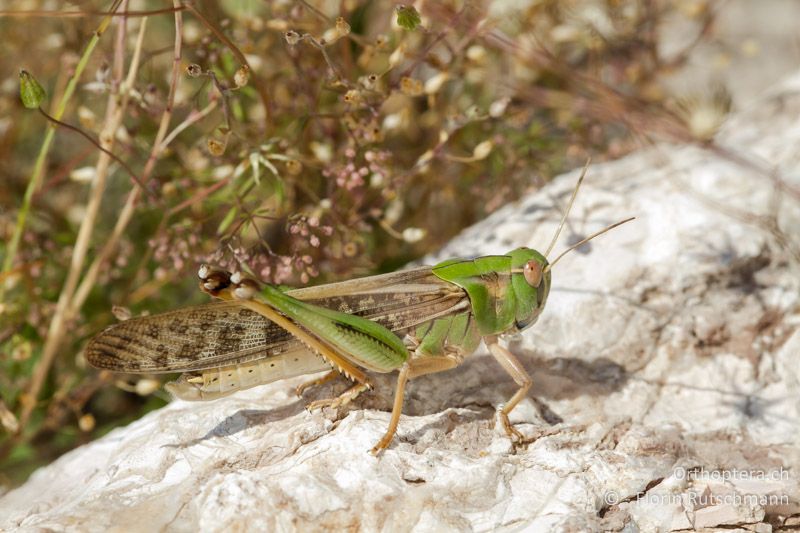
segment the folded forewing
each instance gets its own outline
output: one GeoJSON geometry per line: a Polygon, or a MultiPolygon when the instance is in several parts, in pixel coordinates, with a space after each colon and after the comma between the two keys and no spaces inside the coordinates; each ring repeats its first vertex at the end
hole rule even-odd
{"type": "MultiPolygon", "coordinates": [[[[87,360],[94,366],[115,371],[139,373],[182,372],[243,363],[299,349],[300,343],[281,327],[234,301],[226,301],[179,309],[162,314],[135,318],[110,326],[89,343],[86,353],[87,360]]],[[[316,287],[288,291],[287,295],[327,308],[364,317],[375,321],[401,336],[410,329],[433,318],[464,310],[468,300],[463,290],[436,277],[427,266],[411,270],[358,279],[316,287]]]]}

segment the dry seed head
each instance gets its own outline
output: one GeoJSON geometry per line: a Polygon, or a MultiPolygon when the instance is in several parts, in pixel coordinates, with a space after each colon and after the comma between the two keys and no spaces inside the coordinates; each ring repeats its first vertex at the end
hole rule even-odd
{"type": "Polygon", "coordinates": [[[392,53],[389,58],[389,67],[392,68],[396,67],[399,63],[403,61],[405,54],[404,46],[402,44],[396,48],[392,53]]]}
{"type": "Polygon", "coordinates": [[[95,417],[91,414],[85,414],[78,419],[78,425],[81,431],[86,432],[92,431],[95,426],[95,417]]]}
{"type": "Polygon", "coordinates": [[[367,142],[374,143],[382,142],[384,138],[384,134],[381,128],[375,123],[370,123],[372,124],[368,125],[364,134],[364,138],[367,142]]]}
{"type": "Polygon", "coordinates": [[[8,409],[4,402],[0,398],[0,424],[10,433],[16,433],[19,429],[19,423],[16,417],[13,412],[8,409]]]}
{"type": "Polygon", "coordinates": [[[195,63],[190,63],[192,64],[187,65],[186,69],[187,75],[194,78],[199,77],[202,73],[202,69],[199,65],[195,63]]]}
{"type": "Polygon", "coordinates": [[[486,49],[482,46],[478,45],[472,45],[467,49],[466,53],[466,57],[471,61],[475,63],[482,64],[484,63],[487,57],[486,49]]]}
{"type": "Polygon", "coordinates": [[[474,104],[466,109],[465,114],[466,117],[471,120],[477,119],[481,117],[481,108],[474,104]]]}
{"type": "Polygon", "coordinates": [[[473,151],[473,159],[477,161],[485,159],[491,152],[493,148],[493,143],[490,139],[482,142],[475,147],[473,151]]]}
{"type": "Polygon", "coordinates": [[[507,107],[511,100],[509,97],[505,97],[495,101],[490,105],[489,110],[489,115],[493,118],[497,118],[503,115],[506,111],[507,107]]]}
{"type": "Polygon", "coordinates": [[[358,90],[352,89],[346,92],[342,99],[349,104],[356,104],[362,101],[361,93],[358,90]]]}
{"type": "Polygon", "coordinates": [[[386,115],[382,124],[383,128],[390,131],[402,127],[404,122],[404,112],[399,112],[386,115]]]}
{"type": "Polygon", "coordinates": [[[343,253],[347,258],[353,257],[357,254],[358,250],[358,246],[352,241],[346,243],[343,248],[343,253]]]}
{"type": "Polygon", "coordinates": [[[244,86],[248,83],[250,75],[250,71],[246,64],[237,70],[234,76],[234,82],[237,88],[240,88],[244,86]]]}
{"type": "Polygon", "coordinates": [[[295,159],[291,159],[285,162],[285,166],[288,173],[295,176],[300,174],[303,170],[303,166],[301,162],[295,159]]]}
{"type": "Polygon", "coordinates": [[[215,139],[208,139],[207,144],[208,150],[211,155],[216,156],[220,156],[224,154],[226,147],[226,142],[215,139]]]}
{"type": "Polygon", "coordinates": [[[333,152],[332,147],[328,144],[321,143],[317,141],[313,141],[309,143],[309,148],[315,157],[322,163],[330,163],[333,157],[333,152]]]}
{"type": "Polygon", "coordinates": [[[359,77],[358,81],[361,86],[367,89],[372,90],[375,86],[375,81],[378,79],[373,75],[368,76],[363,76],[359,77]]]}
{"type": "Polygon", "coordinates": [[[407,76],[401,79],[400,85],[400,89],[402,93],[408,96],[412,96],[412,97],[421,95],[423,92],[423,85],[421,81],[407,76]]]}
{"type": "Polygon", "coordinates": [[[300,34],[293,30],[289,30],[283,35],[287,43],[292,46],[296,45],[300,41],[301,37],[300,34]]]}
{"type": "Polygon", "coordinates": [[[449,78],[449,74],[446,72],[441,72],[426,81],[424,87],[424,92],[429,95],[437,93],[442,87],[449,78]]]}
{"type": "Polygon", "coordinates": [[[340,37],[341,36],[345,36],[349,34],[351,30],[350,26],[343,17],[338,17],[336,20],[336,29],[340,37]]]}
{"type": "Polygon", "coordinates": [[[321,38],[317,39],[319,43],[324,46],[328,43],[332,43],[339,39],[341,36],[336,28],[330,28],[325,31],[321,38]]]}

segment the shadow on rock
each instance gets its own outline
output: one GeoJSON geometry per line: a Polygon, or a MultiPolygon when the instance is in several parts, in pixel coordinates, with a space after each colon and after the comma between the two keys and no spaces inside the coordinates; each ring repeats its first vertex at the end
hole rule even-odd
{"type": "Polygon", "coordinates": [[[214,427],[201,437],[177,444],[166,445],[166,447],[182,448],[192,446],[213,438],[229,437],[245,430],[279,420],[291,417],[301,412],[305,406],[305,402],[298,400],[284,406],[272,410],[249,409],[242,409],[226,417],[214,427]]]}

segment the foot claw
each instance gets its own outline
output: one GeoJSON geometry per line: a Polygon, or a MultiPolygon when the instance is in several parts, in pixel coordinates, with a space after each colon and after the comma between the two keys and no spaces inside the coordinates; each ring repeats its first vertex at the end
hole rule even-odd
{"type": "Polygon", "coordinates": [[[304,382],[295,387],[295,392],[298,397],[302,397],[305,390],[328,382],[334,379],[339,376],[339,373],[333,370],[323,376],[323,377],[304,382]]]}
{"type": "Polygon", "coordinates": [[[306,406],[306,409],[311,412],[327,407],[336,408],[347,403],[347,402],[342,400],[340,396],[337,398],[333,398],[313,401],[306,406]]]}
{"type": "Polygon", "coordinates": [[[525,435],[512,425],[507,414],[500,410],[498,412],[501,422],[506,433],[514,445],[523,445],[533,441],[525,436],[525,435]]]}
{"type": "Polygon", "coordinates": [[[354,399],[362,392],[371,386],[367,383],[358,383],[337,397],[319,400],[314,401],[307,405],[307,410],[311,411],[328,407],[337,408],[347,404],[354,399]]]}
{"type": "Polygon", "coordinates": [[[370,451],[370,455],[377,456],[388,447],[393,439],[393,434],[388,435],[384,435],[381,440],[372,447],[370,451]]]}

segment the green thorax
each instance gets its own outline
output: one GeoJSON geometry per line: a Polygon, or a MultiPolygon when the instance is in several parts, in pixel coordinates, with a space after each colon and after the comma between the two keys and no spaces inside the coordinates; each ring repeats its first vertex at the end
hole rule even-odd
{"type": "Polygon", "coordinates": [[[473,314],[477,323],[479,331],[482,336],[523,330],[534,323],[543,309],[550,289],[551,275],[549,270],[543,273],[538,288],[527,283],[522,269],[529,261],[536,261],[544,269],[548,264],[547,260],[540,252],[527,248],[518,248],[504,255],[498,256],[485,256],[470,260],[455,259],[443,261],[432,268],[432,272],[440,278],[464,289],[469,297],[473,314]]]}

